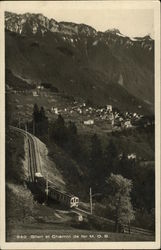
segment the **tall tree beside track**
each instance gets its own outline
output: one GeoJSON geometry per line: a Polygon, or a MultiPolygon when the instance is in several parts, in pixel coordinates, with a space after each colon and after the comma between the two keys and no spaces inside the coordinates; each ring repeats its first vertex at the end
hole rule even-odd
{"type": "Polygon", "coordinates": [[[60,115],[62,114],[59,114],[57,120],[54,122],[52,130],[52,137],[56,142],[59,146],[63,146],[67,138],[67,127],[66,129],[64,118],[60,115]]]}
{"type": "Polygon", "coordinates": [[[92,186],[94,187],[95,191],[100,191],[98,190],[100,187],[100,181],[102,178],[102,169],[101,169],[103,166],[103,160],[102,145],[100,140],[96,134],[94,134],[91,138],[91,150],[90,154],[89,171],[90,177],[92,186]]]}
{"type": "Polygon", "coordinates": [[[111,173],[110,177],[106,181],[108,185],[108,204],[110,207],[114,217],[115,221],[115,231],[118,232],[119,232],[122,225],[127,224],[125,225],[130,225],[131,220],[134,220],[135,216],[134,215],[134,211],[131,202],[130,194],[132,189],[132,181],[128,179],[127,179],[120,175],[116,175],[111,173]]]}
{"type": "Polygon", "coordinates": [[[33,113],[33,133],[38,136],[42,136],[47,134],[48,132],[48,118],[45,113],[44,107],[42,106],[39,110],[39,108],[37,104],[34,104],[33,113]]]}

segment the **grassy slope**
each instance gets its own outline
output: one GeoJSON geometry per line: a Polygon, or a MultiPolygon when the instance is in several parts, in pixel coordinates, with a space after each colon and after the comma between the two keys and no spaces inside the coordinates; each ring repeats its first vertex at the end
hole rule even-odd
{"type": "Polygon", "coordinates": [[[27,179],[27,163],[25,157],[25,149],[26,145],[23,136],[19,135],[20,134],[9,130],[7,130],[6,141],[6,212],[7,216],[6,219],[7,225],[7,229],[10,224],[14,224],[18,222],[24,222],[27,218],[33,220],[33,210],[35,205],[32,194],[26,187],[25,182],[27,179]]]}
{"type": "Polygon", "coordinates": [[[20,184],[22,184],[24,180],[26,180],[27,177],[26,172],[24,167],[21,166],[25,165],[25,142],[23,136],[19,134],[7,129],[6,138],[6,180],[9,181],[16,182],[20,184]]]}
{"type": "Polygon", "coordinates": [[[47,177],[47,173],[48,175],[48,179],[53,182],[55,186],[61,190],[66,190],[66,184],[63,177],[62,173],[61,173],[59,168],[57,164],[51,158],[48,154],[48,150],[45,144],[43,143],[37,138],[36,140],[37,142],[38,148],[40,155],[40,162],[41,166],[40,167],[42,171],[43,176],[47,177]]]}
{"type": "Polygon", "coordinates": [[[76,195],[81,198],[82,198],[87,195],[86,194],[87,190],[83,189],[82,191],[82,184],[84,187],[84,178],[85,172],[82,171],[80,167],[76,161],[75,161],[59,147],[54,143],[50,143],[49,145],[48,143],[49,150],[49,154],[53,160],[57,165],[63,176],[66,183],[67,190],[72,193],[76,195]]]}
{"type": "Polygon", "coordinates": [[[6,69],[5,73],[5,77],[6,85],[8,85],[8,86],[13,88],[15,90],[26,90],[34,88],[35,86],[30,84],[26,81],[22,80],[21,78],[17,77],[14,75],[13,74],[9,69],[6,69]]]}
{"type": "MultiPolygon", "coordinates": [[[[136,153],[137,157],[145,158],[147,160],[154,160],[154,135],[153,133],[147,134],[142,132],[142,133],[135,131],[130,134],[125,136],[123,133],[116,134],[115,137],[113,134],[109,133],[99,133],[98,135],[101,140],[103,149],[105,149],[111,139],[115,144],[117,148],[119,153],[123,152],[127,154],[136,153]]],[[[81,142],[85,147],[87,152],[89,152],[91,143],[90,141],[91,135],[87,134],[85,131],[81,131],[81,135],[80,138],[81,142]]],[[[93,133],[94,135],[94,130],[93,133]]]]}

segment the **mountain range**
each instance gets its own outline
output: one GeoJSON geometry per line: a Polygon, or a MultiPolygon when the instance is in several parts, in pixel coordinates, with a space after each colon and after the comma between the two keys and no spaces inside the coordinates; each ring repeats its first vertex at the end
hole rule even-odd
{"type": "MultiPolygon", "coordinates": [[[[9,12],[5,12],[5,60],[7,72],[12,72],[13,76],[31,86],[36,84],[49,83],[55,87],[61,92],[74,97],[80,97],[94,105],[102,105],[111,104],[121,110],[134,111],[148,114],[154,112],[154,41],[149,35],[142,37],[129,37],[124,35],[117,29],[108,29],[104,32],[97,31],[93,28],[87,25],[68,22],[58,22],[54,19],[50,19],[41,14],[35,14],[27,13],[21,15],[9,12]]],[[[6,84],[8,84],[8,76],[6,72],[6,84]]],[[[9,81],[9,85],[12,85],[12,81],[9,81]]]]}

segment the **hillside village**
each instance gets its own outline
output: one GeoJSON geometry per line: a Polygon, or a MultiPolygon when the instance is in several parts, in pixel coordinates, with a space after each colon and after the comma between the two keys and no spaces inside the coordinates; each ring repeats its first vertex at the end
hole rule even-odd
{"type": "Polygon", "coordinates": [[[30,119],[32,114],[33,106],[38,100],[43,99],[44,103],[44,107],[49,120],[56,118],[60,113],[66,121],[74,121],[78,127],[91,129],[95,127],[99,127],[105,132],[119,131],[136,127],[142,125],[145,127],[155,124],[153,120],[149,119],[140,113],[124,111],[121,112],[110,104],[100,107],[94,107],[86,102],[82,99],[78,99],[77,101],[72,98],[68,98],[62,93],[60,93],[56,90],[52,92],[48,90],[49,89],[41,85],[37,85],[37,87],[33,90],[13,90],[12,87],[8,87],[6,91],[8,93],[14,94],[18,98],[15,98],[16,111],[22,119],[30,119]],[[20,101],[18,97],[22,94],[25,100],[26,99],[26,107],[26,111],[25,118],[23,112],[21,113],[22,104],[21,106],[20,101]]]}

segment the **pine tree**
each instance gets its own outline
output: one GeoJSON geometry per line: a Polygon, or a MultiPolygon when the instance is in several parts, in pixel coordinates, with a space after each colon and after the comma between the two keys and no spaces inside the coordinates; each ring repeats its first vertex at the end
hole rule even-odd
{"type": "Polygon", "coordinates": [[[135,159],[128,159],[127,155],[123,152],[123,153],[118,165],[119,165],[118,169],[118,173],[122,175],[126,178],[133,179],[135,167],[136,167],[136,163],[135,159]]]}
{"type": "Polygon", "coordinates": [[[68,126],[68,130],[69,136],[73,136],[77,135],[77,128],[74,122],[70,121],[69,120],[68,126]]]}
{"type": "Polygon", "coordinates": [[[99,187],[100,182],[101,184],[102,174],[103,159],[102,156],[102,147],[101,142],[97,135],[95,134],[94,134],[91,139],[91,145],[90,162],[90,168],[89,170],[91,178],[91,182],[92,186],[96,188],[97,190],[99,187]]]}
{"type": "Polygon", "coordinates": [[[41,107],[39,111],[39,108],[37,104],[35,104],[33,110],[33,133],[37,135],[37,136],[41,136],[47,134],[48,132],[48,119],[46,115],[45,116],[45,112],[44,107],[41,107]]]}
{"type": "Polygon", "coordinates": [[[35,123],[39,122],[39,109],[37,104],[34,104],[33,113],[33,119],[35,123]]]}
{"type": "Polygon", "coordinates": [[[80,153],[81,149],[79,139],[77,133],[77,128],[74,122],[70,121],[69,121],[67,129],[67,141],[65,146],[67,151],[72,155],[74,159],[78,160],[80,156],[81,152],[80,153]]]}
{"type": "Polygon", "coordinates": [[[111,139],[110,141],[106,148],[104,152],[104,167],[103,172],[104,170],[104,176],[108,176],[112,173],[110,172],[117,173],[118,163],[118,151],[113,141],[111,139]]]}
{"type": "Polygon", "coordinates": [[[48,134],[48,119],[45,113],[45,111],[43,105],[40,109],[39,115],[40,117],[39,127],[39,131],[40,135],[43,135],[48,134]]]}
{"type": "Polygon", "coordinates": [[[67,127],[66,129],[64,118],[59,114],[57,119],[53,125],[52,134],[53,139],[60,145],[62,146],[65,142],[67,139],[67,127]]]}
{"type": "Polygon", "coordinates": [[[40,120],[40,116],[39,109],[37,104],[34,104],[33,113],[33,134],[38,135],[38,133],[39,129],[38,124],[40,120]]]}
{"type": "Polygon", "coordinates": [[[42,121],[46,118],[45,113],[44,107],[42,106],[41,105],[40,112],[40,120],[42,121]]]}

